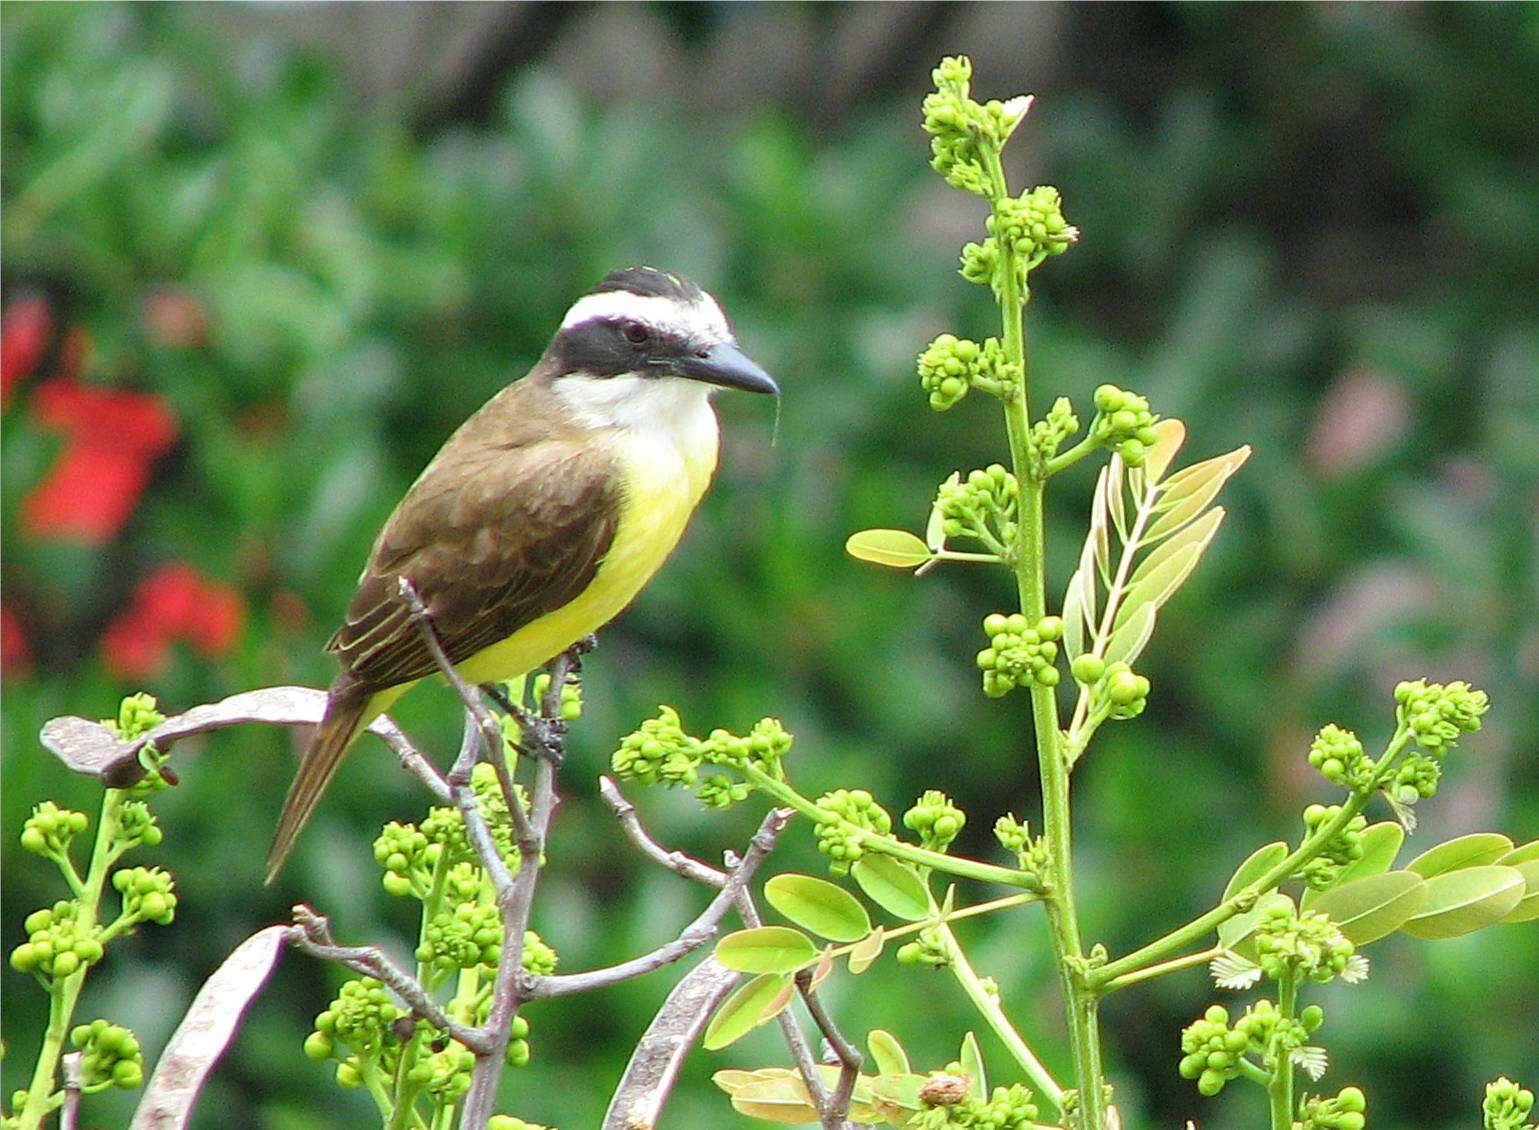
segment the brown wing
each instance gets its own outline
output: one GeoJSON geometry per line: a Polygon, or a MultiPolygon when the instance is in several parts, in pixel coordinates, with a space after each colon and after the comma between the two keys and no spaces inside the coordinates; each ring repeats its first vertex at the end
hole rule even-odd
{"type": "Polygon", "coordinates": [[[437,668],[399,595],[398,577],[410,579],[428,609],[448,657],[457,664],[574,598],[588,586],[613,541],[620,512],[617,468],[605,457],[569,438],[546,438],[520,446],[481,442],[469,434],[452,441],[407,494],[380,535],[342,626],[328,645],[355,679],[371,692],[433,674],[437,668]]]}

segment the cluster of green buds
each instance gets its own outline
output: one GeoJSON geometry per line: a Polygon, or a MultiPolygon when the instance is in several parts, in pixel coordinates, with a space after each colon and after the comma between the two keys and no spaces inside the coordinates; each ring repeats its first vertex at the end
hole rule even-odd
{"type": "Polygon", "coordinates": [[[1039,1113],[1032,1090],[1021,1084],[995,1087],[986,1099],[972,1094],[972,1079],[954,1062],[941,1072],[931,1074],[917,1091],[921,1106],[920,1115],[906,1124],[918,1130],[1032,1130],[1039,1113]]]}
{"type": "Polygon", "coordinates": [[[1489,698],[1484,692],[1472,689],[1466,682],[1457,681],[1444,685],[1417,680],[1398,683],[1395,689],[1398,722],[1408,728],[1418,746],[1432,753],[1440,753],[1453,746],[1462,734],[1477,732],[1481,727],[1480,717],[1489,709],[1489,698]]]}
{"type": "MultiPolygon", "coordinates": [[[[135,741],[165,721],[165,715],[159,711],[156,698],[146,693],[139,693],[122,699],[117,717],[101,720],[101,724],[125,741],[135,741]]],[[[140,748],[140,760],[146,771],[145,775],[125,792],[137,798],[146,797],[168,787],[174,778],[168,780],[164,771],[165,759],[152,741],[140,748]]]]}
{"type": "Polygon", "coordinates": [[[418,1060],[409,1071],[410,1081],[419,1084],[440,1106],[456,1105],[468,1092],[471,1086],[475,1062],[474,1054],[458,1042],[450,1040],[445,1047],[418,1060]]]}
{"type": "Polygon", "coordinates": [[[1300,1109],[1301,1118],[1292,1122],[1293,1130],[1362,1130],[1365,1125],[1366,1100],[1363,1092],[1357,1087],[1349,1086],[1344,1088],[1334,1097],[1313,1096],[1305,1098],[1300,1109]]]}
{"type": "Polygon", "coordinates": [[[345,1087],[355,1087],[362,1081],[357,1060],[376,1059],[395,1038],[392,1027],[403,1014],[380,981],[368,976],[347,981],[330,1005],[316,1017],[313,1030],[304,1042],[304,1053],[313,1060],[325,1060],[337,1054],[337,1044],[352,1054],[352,1058],[345,1058],[338,1071],[338,1082],[345,1087]]]}
{"type": "Polygon", "coordinates": [[[948,968],[952,963],[952,956],[940,931],[934,928],[926,928],[918,932],[914,939],[900,946],[894,955],[900,964],[927,966],[933,968],[948,968]]]}
{"type": "Polygon", "coordinates": [[[931,407],[938,411],[945,411],[964,398],[971,389],[976,388],[1004,399],[1011,399],[1020,387],[1023,375],[1020,365],[1007,360],[1000,340],[990,337],[981,343],[943,332],[918,357],[917,368],[922,386],[928,394],[931,407]]]}
{"type": "Polygon", "coordinates": [[[1073,410],[1071,401],[1066,397],[1059,397],[1041,419],[1032,424],[1029,439],[1029,447],[1039,475],[1047,462],[1057,455],[1063,444],[1079,430],[1080,422],[1073,410]]]}
{"type": "Polygon", "coordinates": [[[32,814],[25,823],[20,839],[21,845],[27,850],[47,858],[60,859],[65,857],[74,838],[85,831],[89,825],[89,818],[85,813],[61,808],[52,801],[44,801],[34,807],[32,814]]]}
{"type": "Polygon", "coordinates": [[[495,966],[499,958],[503,932],[500,916],[495,903],[460,902],[452,907],[446,908],[425,923],[416,955],[419,962],[445,971],[495,966]]]}
{"type": "Polygon", "coordinates": [[[28,940],[15,947],[10,956],[11,966],[20,972],[33,974],[45,979],[68,977],[101,960],[103,954],[102,929],[98,926],[83,924],[79,904],[72,900],[61,900],[50,907],[33,912],[23,921],[28,940]]]}
{"type": "Polygon", "coordinates": [[[1483,1120],[1484,1130],[1535,1130],[1534,1125],[1528,1121],[1535,1102],[1534,1093],[1504,1076],[1487,1085],[1483,1105],[1483,1120]]]}
{"type": "Polygon", "coordinates": [[[1363,745],[1355,733],[1333,724],[1327,724],[1318,733],[1312,743],[1308,755],[1309,763],[1333,784],[1358,792],[1368,787],[1373,778],[1376,767],[1374,759],[1365,753],[1363,745]]]}
{"type": "Polygon", "coordinates": [[[1148,678],[1133,671],[1124,660],[1108,664],[1100,656],[1087,652],[1076,657],[1071,664],[1071,673],[1076,681],[1092,689],[1091,707],[1093,712],[1105,711],[1107,716],[1116,719],[1130,719],[1142,713],[1146,706],[1151,687],[1148,678]]]}
{"type": "MultiPolygon", "coordinates": [[[[477,860],[458,807],[441,806],[430,809],[420,824],[393,822],[385,825],[373,844],[374,858],[383,869],[382,886],[391,895],[426,898],[438,866],[456,867],[477,860]]],[[[517,872],[522,864],[512,822],[494,767],[482,762],[473,768],[472,784],[478,807],[511,874],[517,872]]],[[[529,801],[520,788],[515,795],[527,813],[529,801]]]]}
{"type": "Polygon", "coordinates": [[[1042,836],[1033,837],[1030,833],[1028,822],[1018,820],[1012,813],[998,818],[994,826],[994,835],[1003,848],[1015,856],[1021,869],[1039,874],[1044,873],[1049,861],[1049,851],[1045,840],[1042,836]]]}
{"type": "Polygon", "coordinates": [[[978,653],[976,662],[983,675],[983,691],[990,697],[1002,697],[1019,685],[1033,683],[1047,687],[1056,686],[1060,676],[1055,664],[1064,624],[1058,616],[1046,616],[1032,626],[1021,613],[1008,614],[994,613],[985,618],[983,626],[990,645],[978,653]]]}
{"type": "Polygon", "coordinates": [[[1199,1092],[1210,1097],[1219,1093],[1227,1083],[1243,1074],[1242,1062],[1247,1054],[1262,1056],[1272,1054],[1291,1055],[1323,1021],[1323,1011],[1317,1006],[1307,1006],[1296,1019],[1285,1018],[1270,1000],[1263,998],[1251,1005],[1231,1026],[1229,1011],[1220,1005],[1210,1006],[1203,1015],[1182,1031],[1181,1040],[1182,1057],[1178,1071],[1183,1078],[1196,1081],[1199,1092]]]}
{"type": "Polygon", "coordinates": [[[995,245],[1011,248],[1024,271],[1029,271],[1050,256],[1060,254],[1076,241],[1079,233],[1063,217],[1061,195],[1056,187],[1044,185],[1032,189],[1018,197],[1007,197],[995,202],[995,211],[987,218],[987,228],[995,245]]]}
{"type": "Polygon", "coordinates": [[[129,928],[145,921],[166,926],[173,921],[177,900],[173,876],[159,868],[137,867],[113,872],[112,885],[121,893],[122,909],[117,925],[118,929],[129,928]]]}
{"type": "Polygon", "coordinates": [[[1016,541],[1019,488],[1015,475],[997,462],[984,469],[971,470],[965,478],[956,473],[940,486],[934,506],[941,518],[943,532],[948,538],[963,537],[981,540],[993,547],[1008,550],[1016,541]]]}
{"type": "Polygon", "coordinates": [[[1160,418],[1151,412],[1146,397],[1103,383],[1093,394],[1098,414],[1092,424],[1091,434],[1100,445],[1119,454],[1128,467],[1142,467],[1149,447],[1159,438],[1153,425],[1160,418]]]}
{"type": "Polygon", "coordinates": [[[966,57],[947,57],[931,72],[936,89],[923,100],[923,129],[932,136],[932,167],[954,187],[983,196],[991,195],[991,182],[984,155],[985,147],[997,153],[1028,111],[1031,99],[1022,97],[1005,102],[993,101],[979,103],[970,96],[971,64],[966,57]]]}
{"type": "Polygon", "coordinates": [[[966,824],[966,815],[941,790],[926,790],[911,808],[906,811],[903,817],[904,826],[918,833],[923,848],[944,853],[966,824]]]}
{"type": "Polygon", "coordinates": [[[77,1026],[70,1033],[70,1043],[82,1053],[81,1067],[82,1089],[88,1093],[114,1086],[125,1089],[135,1089],[143,1083],[143,1057],[138,1040],[129,1028],[112,1025],[104,1019],[96,1019],[90,1023],[77,1026]]]}
{"type": "Polygon", "coordinates": [[[1256,930],[1255,943],[1259,966],[1269,979],[1278,980],[1291,975],[1322,983],[1344,974],[1346,980],[1360,979],[1348,969],[1356,947],[1326,914],[1310,910],[1298,911],[1290,900],[1281,898],[1271,902],[1264,908],[1256,930]]]}
{"type": "Polygon", "coordinates": [[[820,822],[816,829],[818,850],[830,858],[830,871],[837,875],[846,874],[853,863],[863,855],[865,834],[889,835],[892,827],[891,817],[874,799],[868,791],[861,789],[849,790],[841,788],[824,794],[816,802],[818,809],[834,818],[820,822]]]}
{"type": "Polygon", "coordinates": [[[679,714],[670,706],[661,706],[657,717],[646,720],[637,730],[623,738],[610,763],[616,776],[646,784],[694,788],[697,799],[707,808],[725,808],[748,797],[752,785],[720,774],[700,775],[701,766],[707,765],[742,772],[749,768],[778,780],[784,777],[782,761],[793,745],[793,737],[775,718],[762,718],[747,735],[736,735],[724,729],[714,730],[706,740],[695,738],[684,730],[679,714]]]}
{"type": "MultiPolygon", "coordinates": [[[[1336,882],[1344,868],[1363,857],[1363,834],[1368,824],[1366,816],[1359,814],[1352,817],[1342,829],[1326,841],[1315,856],[1302,866],[1298,874],[1314,889],[1323,890],[1336,882]]],[[[1307,838],[1338,817],[1342,806],[1311,804],[1304,809],[1303,816],[1307,838]]]]}

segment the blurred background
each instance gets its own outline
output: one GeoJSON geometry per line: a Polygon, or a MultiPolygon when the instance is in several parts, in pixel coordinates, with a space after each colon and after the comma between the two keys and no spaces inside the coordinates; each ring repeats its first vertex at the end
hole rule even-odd
{"type": "MultiPolygon", "coordinates": [[[[698,732],[778,714],[799,737],[790,768],[805,793],[861,784],[899,813],[923,787],[945,788],[973,815],[958,848],[989,857],[995,815],[1038,811],[1025,696],[985,700],[973,664],[980,617],[1011,599],[1006,577],[954,569],[916,579],[846,559],[842,541],[863,526],[921,526],[938,480],[1004,454],[996,409],[980,396],[939,417],[925,407],[912,359],[935,332],[991,333],[988,293],[957,278],[955,252],[981,228],[981,205],[930,173],[917,107],[941,54],[971,53],[981,96],[1039,95],[1011,153],[1013,185],[1058,184],[1082,243],[1035,274],[1030,320],[1035,398],[1125,384],[1189,424],[1192,460],[1250,442],[1256,455],[1225,493],[1232,516],[1201,569],[1166,612],[1144,664],[1157,690],[1143,718],[1109,728],[1076,777],[1077,850],[1086,933],[1121,953],[1212,904],[1234,865],[1261,842],[1298,836],[1300,807],[1329,794],[1302,756],[1317,725],[1334,720],[1377,742],[1390,730],[1396,679],[1465,676],[1492,693],[1487,729],[1465,743],[1407,852],[1477,828],[1539,836],[1539,41],[1533,5],[1067,5],[9,4],[3,10],[4,946],[16,945],[24,914],[61,896],[52,868],[10,846],[32,804],[45,797],[94,811],[100,794],[38,749],[37,727],[55,714],[111,715],[121,694],[145,688],[171,710],[259,685],[330,680],[323,651],[379,523],[452,428],[539,355],[566,305],[613,266],[644,261],[691,275],[723,299],[745,347],[784,384],[783,406],[721,397],[726,439],[719,478],[676,557],[593,655],[536,926],[575,971],[656,945],[703,904],[700,889],[637,859],[595,796],[614,743],[665,700],[698,732]]],[[[384,895],[368,847],[383,820],[420,816],[424,798],[377,744],[352,757],[278,886],[261,887],[261,862],[296,755],[295,734],[248,727],[177,749],[182,785],[156,800],[167,838],[151,857],[178,875],[177,921],[124,942],[90,983],[82,1014],[131,1024],[155,1054],[201,981],[238,940],[305,900],[332,914],[340,938],[405,946],[415,905],[384,895]]],[[[1452,942],[1380,942],[1367,986],[1327,990],[1328,1088],[1362,1084],[1376,1128],[1471,1126],[1487,1078],[1539,1074],[1539,929],[1505,926],[1452,942]]],[[[338,971],[289,955],[201,1103],[204,1127],[368,1125],[373,1106],[299,1051],[338,971]]],[[[506,1078],[504,1109],[567,1129],[595,1126],[632,1045],[677,974],[532,1010],[534,1061],[506,1078]]],[[[1260,1092],[1202,1101],[1176,1074],[1179,1032],[1217,994],[1195,970],[1113,996],[1105,1010],[1112,1075],[1127,1126],[1258,1124],[1260,1092]]],[[[884,963],[827,991],[848,1031],[893,1028],[926,1067],[951,1059],[970,1014],[950,979],[884,963]]],[[[1038,915],[967,923],[965,939],[1052,1066],[1067,1070],[1062,1021],[1038,915]]],[[[722,1054],[691,1056],[665,1126],[742,1126],[707,1080],[712,1069],[786,1062],[769,1029],[722,1054]]],[[[762,807],[705,815],[685,796],[636,796],[660,840],[709,858],[746,839],[762,807]]],[[[23,1084],[42,1023],[42,993],[6,966],[4,1092],[23,1084]]],[[[1083,469],[1054,484],[1051,587],[1068,579],[1092,481],[1083,469]]],[[[398,718],[446,758],[458,731],[450,695],[431,689],[404,701],[398,718]]],[[[773,865],[819,871],[811,835],[798,825],[773,865]]],[[[132,1096],[89,1099],[88,1123],[124,1125],[132,1096]]],[[[997,1077],[1009,1079],[1006,1053],[984,1037],[997,1077]]]]}

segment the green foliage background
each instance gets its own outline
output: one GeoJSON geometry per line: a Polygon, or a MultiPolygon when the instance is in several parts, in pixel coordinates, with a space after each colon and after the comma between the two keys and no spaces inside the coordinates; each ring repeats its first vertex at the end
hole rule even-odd
{"type": "MultiPolygon", "coordinates": [[[[95,793],[37,750],[36,728],[55,713],[110,714],[119,695],[98,656],[99,630],[151,567],[179,558],[240,586],[250,610],[242,646],[214,665],[184,653],[149,687],[169,709],[266,683],[328,681],[324,642],[378,523],[453,426],[537,356],[567,303],[613,265],[647,261],[692,275],[723,299],[744,344],[786,387],[782,409],[725,395],[723,468],[681,551],[594,655],[536,926],[574,971],[655,945],[695,912],[704,894],[627,850],[593,787],[617,738],[666,700],[699,732],[777,713],[798,736],[793,772],[806,792],[861,784],[899,811],[925,786],[946,788],[973,816],[959,849],[982,855],[998,811],[1035,812],[1025,699],[984,700],[972,664],[981,616],[1007,597],[1008,577],[953,570],[914,580],[845,559],[844,536],[867,525],[921,525],[936,480],[1002,454],[994,412],[981,396],[938,418],[923,405],[911,358],[937,330],[988,333],[991,303],[953,273],[955,248],[982,216],[927,171],[916,106],[932,60],[969,42],[925,41],[894,83],[809,115],[764,102],[722,115],[667,96],[592,103],[573,92],[550,60],[508,69],[475,114],[424,119],[352,90],[333,60],[271,36],[213,38],[179,7],[8,4],[3,15],[5,288],[45,285],[94,342],[87,379],[165,395],[185,429],[123,537],[100,552],[25,540],[15,515],[57,450],[27,419],[24,388],[4,419],[4,585],[29,611],[39,665],[4,688],[4,943],[10,949],[26,912],[59,896],[47,868],[12,846],[30,804],[45,797],[94,809],[95,793]],[[170,290],[207,310],[206,344],[169,346],[146,329],[145,298],[170,290]]],[[[1539,26],[1532,6],[1076,9],[1050,76],[980,71],[983,93],[1042,95],[1016,146],[1030,163],[1013,176],[1058,184],[1083,243],[1036,275],[1030,316],[1035,394],[1088,395],[1102,380],[1137,389],[1189,424],[1193,459],[1251,441],[1257,454],[1226,493],[1233,515],[1203,567],[1165,615],[1146,662],[1156,693],[1144,718],[1112,728],[1075,778],[1086,931],[1119,953],[1206,907],[1251,847],[1297,833],[1299,807],[1322,794],[1302,755],[1319,722],[1387,733],[1397,678],[1466,676],[1492,693],[1490,725],[1459,754],[1413,845],[1480,828],[1539,834],[1539,164],[1531,113],[1539,97],[1539,26]]],[[[367,846],[381,821],[417,814],[423,799],[378,746],[354,755],[278,887],[260,887],[261,860],[295,754],[292,736],[248,727],[181,750],[182,785],[157,800],[167,842],[153,854],[180,879],[177,923],[126,942],[92,982],[81,1013],[131,1024],[155,1053],[201,980],[234,943],[302,899],[331,913],[342,938],[405,942],[407,906],[383,894],[367,846]]],[[[1453,942],[1380,944],[1368,985],[1329,991],[1330,1087],[1362,1083],[1375,1127],[1469,1126],[1486,1078],[1538,1074],[1539,931],[1510,926],[1453,942]]],[[[367,1097],[339,1091],[298,1045],[337,980],[332,971],[290,955],[203,1100],[203,1126],[301,1127],[371,1118],[367,1097]]],[[[667,974],[532,1011],[534,1061],[506,1084],[509,1109],[569,1129],[595,1125],[631,1045],[672,982],[667,974]]],[[[1213,995],[1197,970],[1114,996],[1105,1011],[1125,1125],[1249,1125],[1261,1117],[1256,1095],[1203,1102],[1175,1074],[1179,1030],[1213,995]]],[[[949,980],[886,963],[829,993],[849,1028],[892,1027],[926,1064],[949,1059],[968,1018],[949,980]]],[[[1060,1013],[1037,917],[1020,914],[964,928],[1028,1032],[1063,1066],[1060,1013]]],[[[701,814],[684,797],[645,795],[643,813],[660,840],[708,857],[746,839],[758,813],[701,814]]],[[[719,1057],[693,1056],[667,1124],[728,1125],[709,1070],[784,1059],[771,1030],[719,1057]]],[[[5,968],[6,1094],[28,1071],[43,995],[5,968]]],[[[1067,579],[1091,479],[1075,471],[1053,493],[1053,589],[1067,579]]],[[[399,714],[425,745],[448,753],[457,727],[448,692],[423,690],[399,714]]],[[[727,15],[714,8],[668,15],[692,43],[727,15]]],[[[816,870],[810,834],[798,829],[773,863],[816,870]]],[[[101,1096],[87,1107],[99,1124],[123,1124],[132,1099],[101,1096]]]]}

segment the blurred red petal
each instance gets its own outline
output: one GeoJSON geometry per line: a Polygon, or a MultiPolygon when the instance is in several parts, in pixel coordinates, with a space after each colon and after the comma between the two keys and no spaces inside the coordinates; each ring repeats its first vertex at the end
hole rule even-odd
{"type": "Polygon", "coordinates": [[[169,658],[170,637],[158,623],[142,615],[137,608],[132,608],[110,622],[102,640],[103,657],[109,673],[120,682],[143,682],[154,678],[164,670],[169,658]]]}
{"type": "Polygon", "coordinates": [[[141,582],[136,591],[135,607],[138,612],[160,624],[168,634],[181,635],[188,631],[200,614],[200,605],[204,597],[204,585],[195,567],[185,563],[175,563],[163,567],[141,582]]]}
{"type": "Polygon", "coordinates": [[[23,529],[32,537],[52,537],[93,545],[102,544],[118,534],[149,480],[152,463],[174,443],[178,429],[175,417],[162,397],[132,392],[86,387],[69,378],[55,378],[39,386],[32,400],[32,416],[46,429],[64,433],[71,440],[49,474],[23,501],[23,529]]]}
{"type": "Polygon", "coordinates": [[[39,295],[20,299],[10,304],[0,318],[0,407],[6,402],[13,387],[32,373],[46,352],[53,326],[52,312],[47,301],[39,295]]]}
{"type": "Polygon", "coordinates": [[[149,479],[150,463],[133,453],[95,445],[75,444],[65,449],[46,478],[29,492],[22,502],[22,522],[24,533],[33,538],[54,538],[89,545],[101,545],[115,536],[126,522],[149,479]]]}
{"type": "Polygon", "coordinates": [[[31,646],[19,617],[9,605],[0,603],[0,674],[7,678],[23,675],[31,669],[33,658],[31,646]]]}
{"type": "Polygon", "coordinates": [[[203,587],[201,600],[187,628],[187,636],[200,653],[209,658],[220,656],[228,652],[239,638],[245,619],[244,602],[235,588],[220,582],[208,582],[203,587]]]}

